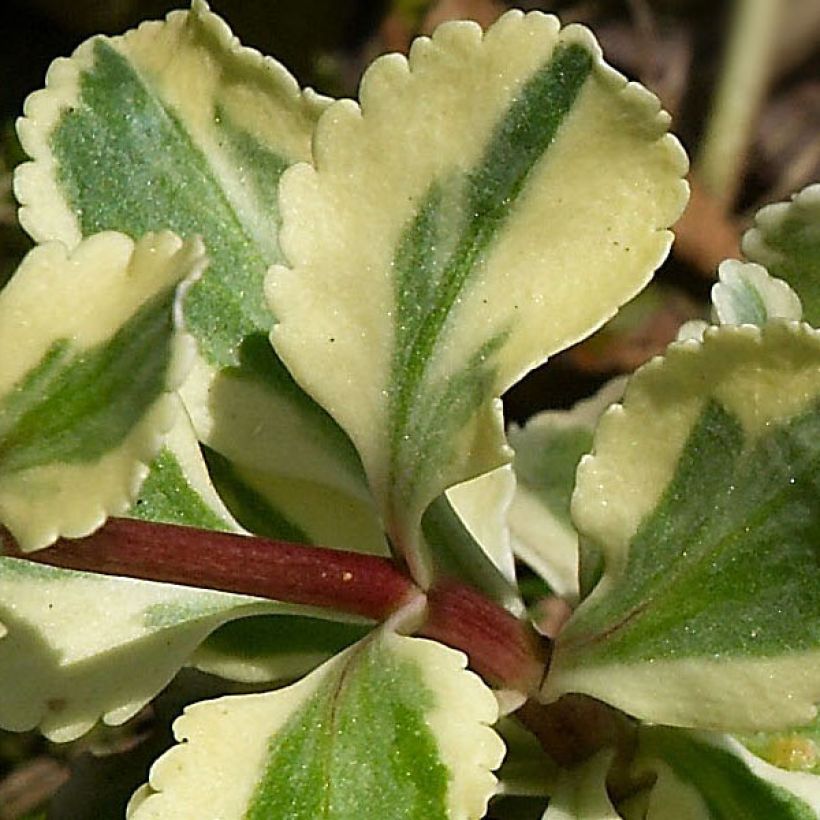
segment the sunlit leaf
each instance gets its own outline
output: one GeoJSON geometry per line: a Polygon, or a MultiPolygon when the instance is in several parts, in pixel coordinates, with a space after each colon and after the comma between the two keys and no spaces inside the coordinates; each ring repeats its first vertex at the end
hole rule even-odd
{"type": "Polygon", "coordinates": [[[665,229],[677,217],[685,200],[685,159],[654,97],[605,66],[590,32],[575,26],[560,32],[556,18],[510,11],[484,35],[474,23],[444,24],[432,38],[416,40],[408,60],[395,54],[376,61],[361,81],[361,108],[346,100],[327,108],[316,129],[315,166],[295,165],[282,179],[283,249],[292,268],[274,267],[267,281],[269,300],[280,321],[273,330],[274,345],[301,385],[340,423],[358,448],[392,544],[423,584],[433,575],[432,561],[419,531],[424,509],[448,487],[492,469],[508,461],[497,398],[527,370],[598,327],[641,288],[667,252],[671,235],[665,229]]]}
{"type": "Polygon", "coordinates": [[[496,780],[491,773],[501,762],[504,746],[489,726],[497,719],[497,705],[491,691],[474,675],[464,670],[464,656],[432,642],[379,632],[348,650],[293,686],[272,693],[219,699],[190,707],[174,726],[180,744],[159,760],[152,769],[149,786],[137,792],[129,808],[129,819],[218,817],[228,820],[343,820],[379,820],[398,816],[420,820],[475,819],[482,817],[496,780]]]}
{"type": "Polygon", "coordinates": [[[326,414],[303,394],[272,351],[267,338],[273,319],[263,297],[262,284],[267,266],[281,259],[278,242],[279,216],[277,193],[279,176],[291,163],[311,158],[310,142],[316,118],[328,101],[301,89],[279,63],[239,44],[223,21],[197,0],[190,11],[173,11],[165,21],[149,22],[120,37],[96,37],[81,45],[70,59],[57,59],[48,72],[46,89],[29,96],[18,129],[22,146],[33,160],[17,169],[15,184],[22,224],[37,241],[56,239],[74,247],[82,237],[110,228],[137,238],[148,230],[171,229],[183,237],[201,235],[206,245],[210,266],[183,303],[186,325],[198,343],[199,356],[193,382],[182,392],[199,438],[231,460],[254,450],[272,473],[365,494],[355,450],[326,414]]]}
{"type": "Polygon", "coordinates": [[[179,331],[179,283],[197,276],[205,262],[199,241],[183,244],[173,234],[148,235],[137,244],[122,234],[104,233],[82,242],[70,255],[60,243],[49,243],[33,249],[0,295],[0,522],[10,529],[24,551],[44,547],[60,535],[81,536],[93,530],[109,515],[121,514],[130,506],[179,408],[172,393],[185,375],[191,359],[191,340],[179,331]]]}
{"type": "Polygon", "coordinates": [[[724,326],[707,331],[704,341],[673,345],[664,359],[657,359],[639,371],[628,386],[623,406],[616,405],[605,414],[596,434],[593,455],[581,461],[572,517],[584,537],[601,550],[604,561],[603,579],[559,635],[544,693],[549,700],[568,690],[591,694],[645,720],[673,725],[744,730],[785,728],[812,720],[820,694],[820,586],[817,582],[817,535],[820,525],[820,335],[805,324],[770,324],[763,328],[724,326]]]}
{"type": "Polygon", "coordinates": [[[761,325],[776,319],[800,320],[802,316],[801,300],[785,281],[770,276],[765,268],[753,263],[744,264],[735,260],[727,260],[719,267],[719,281],[712,289],[712,301],[716,320],[720,324],[750,324],[761,325]]]}
{"type": "Polygon", "coordinates": [[[150,521],[175,524],[227,531],[242,532],[241,528],[228,511],[212,484],[196,438],[185,410],[181,405],[177,410],[175,424],[164,439],[162,448],[149,466],[149,471],[140,489],[139,496],[128,512],[129,517],[150,521]]]}
{"type": "MultiPolygon", "coordinates": [[[[770,321],[781,319],[798,321],[803,318],[802,305],[798,296],[784,280],[773,277],[761,266],[755,263],[743,263],[736,260],[726,260],[718,268],[718,281],[711,289],[712,323],[730,325],[751,324],[761,326],[770,321]]],[[[710,324],[702,320],[692,320],[679,327],[676,341],[702,340],[704,333],[710,324]]]]}
{"type": "Polygon", "coordinates": [[[257,613],[302,612],[307,610],[248,597],[144,581],[82,573],[35,564],[16,558],[0,556],[0,727],[20,731],[38,727],[50,738],[61,741],[71,740],[89,730],[100,718],[111,724],[123,723],[153,698],[189,659],[201,642],[227,620],[257,613]]]}

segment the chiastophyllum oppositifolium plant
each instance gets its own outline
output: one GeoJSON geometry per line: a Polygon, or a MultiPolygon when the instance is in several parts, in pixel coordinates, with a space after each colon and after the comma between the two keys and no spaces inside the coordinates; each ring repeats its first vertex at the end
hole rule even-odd
{"type": "Polygon", "coordinates": [[[509,12],[485,33],[472,23],[445,24],[402,56],[383,56],[364,74],[357,103],[304,92],[278,63],[240,45],[202,1],[117,38],[95,37],[50,68],[45,89],[29,97],[18,131],[29,158],[14,179],[21,222],[37,243],[0,296],[0,519],[6,532],[0,566],[0,725],[65,741],[132,717],[186,665],[258,686],[260,692],[195,704],[174,724],[179,744],[161,757],[127,808],[131,820],[303,818],[504,818],[518,795],[550,797],[544,818],[811,818],[820,806],[816,751],[820,617],[820,332],[820,188],[763,211],[745,241],[746,262],[725,262],[713,294],[713,323],[688,324],[667,353],[571,412],[543,414],[524,427],[505,434],[499,397],[528,370],[595,330],[643,287],[666,255],[687,195],[685,158],[655,97],[606,66],[589,31],[538,13],[509,12]],[[529,621],[513,571],[518,554],[575,610],[556,638],[540,636],[529,621]]]}

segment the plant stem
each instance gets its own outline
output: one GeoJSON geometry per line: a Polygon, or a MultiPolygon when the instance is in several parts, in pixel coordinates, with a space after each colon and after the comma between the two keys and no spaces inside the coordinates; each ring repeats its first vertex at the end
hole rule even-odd
{"type": "Polygon", "coordinates": [[[735,0],[731,34],[719,85],[715,95],[696,165],[697,177],[729,211],[735,199],[758,111],[768,86],[783,7],[782,0],[735,0]]]}
{"type": "Polygon", "coordinates": [[[633,752],[635,727],[634,721],[616,709],[602,702],[581,694],[569,694],[550,704],[543,704],[533,700],[528,701],[515,714],[519,721],[530,730],[558,764],[570,769],[603,748],[612,747],[622,751],[633,752]]]}
{"type": "Polygon", "coordinates": [[[93,534],[79,539],[59,539],[55,546],[24,555],[14,547],[5,549],[5,554],[61,568],[192,586],[338,610],[382,622],[419,592],[413,582],[390,559],[350,552],[166,524],[111,518],[93,534]]]}
{"type": "Polygon", "coordinates": [[[519,619],[486,598],[475,589],[455,581],[445,581],[434,586],[428,593],[428,616],[419,633],[465,652],[470,657],[470,666],[491,685],[512,689],[528,694],[536,694],[544,677],[549,654],[548,643],[538,635],[529,623],[519,619]]]}
{"type": "Polygon", "coordinates": [[[521,620],[471,587],[451,580],[437,584],[426,594],[390,559],[345,551],[152,522],[112,518],[93,534],[79,539],[59,539],[53,547],[27,554],[21,553],[10,534],[0,528],[0,554],[61,568],[205,588],[336,610],[382,622],[395,615],[414,600],[426,603],[418,633],[466,652],[472,668],[492,685],[535,695],[545,674],[548,646],[527,621],[521,620]]]}

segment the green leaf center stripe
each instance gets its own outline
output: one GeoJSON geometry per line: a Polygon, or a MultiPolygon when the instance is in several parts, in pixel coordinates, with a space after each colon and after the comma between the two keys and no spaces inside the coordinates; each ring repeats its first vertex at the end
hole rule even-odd
{"type": "Polygon", "coordinates": [[[607,658],[649,657],[757,656],[815,648],[820,641],[820,588],[816,581],[820,516],[816,502],[820,489],[820,404],[784,423],[772,426],[753,442],[744,439],[739,422],[715,401],[708,402],[679,459],[677,471],[658,506],[639,529],[630,546],[630,561],[619,581],[619,589],[584,614],[582,629],[566,644],[584,647],[584,652],[607,658]]]}
{"type": "Polygon", "coordinates": [[[557,46],[552,58],[529,79],[496,128],[480,165],[464,180],[463,204],[464,224],[451,252],[442,259],[437,247],[448,196],[459,182],[433,184],[400,242],[394,263],[397,274],[397,312],[395,351],[392,368],[391,410],[394,454],[407,430],[411,410],[432,353],[438,343],[444,326],[463,288],[511,211],[510,206],[522,192],[530,173],[554,139],[560,126],[571,109],[592,67],[592,56],[579,44],[557,46]]]}
{"type": "Polygon", "coordinates": [[[691,740],[683,732],[658,729],[652,732],[651,746],[679,778],[693,786],[707,805],[712,820],[733,820],[756,817],[783,820],[816,820],[816,814],[811,807],[780,786],[756,776],[741,759],[727,750],[691,740]]]}
{"type": "Polygon", "coordinates": [[[150,299],[108,340],[70,359],[70,346],[64,339],[55,342],[41,361],[0,404],[0,466],[5,474],[57,462],[92,462],[118,446],[165,388],[165,380],[170,358],[169,344],[174,333],[172,311],[175,288],[169,288],[150,299]]]}
{"type": "MultiPolygon", "coordinates": [[[[51,142],[57,161],[59,180],[80,221],[84,236],[111,228],[138,237],[151,230],[170,229],[184,236],[201,235],[206,237],[210,269],[191,289],[186,299],[186,322],[208,358],[217,365],[237,365],[237,346],[247,332],[268,331],[273,320],[262,298],[262,281],[267,267],[277,259],[270,251],[266,254],[243,224],[203,154],[172,110],[156,95],[123,55],[100,39],[94,46],[94,65],[82,74],[79,105],[66,113],[52,134],[51,142]]],[[[258,159],[259,150],[249,148],[250,136],[238,137],[223,111],[214,121],[229,150],[245,157],[250,152],[258,159]]],[[[281,172],[287,163],[268,157],[265,168],[281,172]]],[[[277,176],[270,177],[271,190],[276,188],[277,176]]]]}
{"type": "Polygon", "coordinates": [[[197,492],[191,486],[180,464],[171,451],[166,447],[160,451],[151,464],[149,473],[142,485],[139,497],[128,513],[130,517],[142,520],[171,523],[217,530],[225,530],[229,528],[229,524],[213,511],[197,492]]]}
{"type": "Polygon", "coordinates": [[[448,768],[441,762],[436,741],[423,716],[432,707],[431,694],[415,665],[390,653],[376,641],[367,641],[344,661],[270,741],[265,769],[245,815],[245,820],[378,820],[389,817],[401,817],[410,820],[447,820],[448,768]]]}

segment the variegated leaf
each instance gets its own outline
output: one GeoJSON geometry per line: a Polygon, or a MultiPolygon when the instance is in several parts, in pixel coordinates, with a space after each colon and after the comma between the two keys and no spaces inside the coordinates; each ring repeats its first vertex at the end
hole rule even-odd
{"type": "Polygon", "coordinates": [[[110,515],[121,514],[130,506],[179,408],[171,394],[184,377],[192,355],[190,339],[179,332],[179,300],[185,288],[201,271],[205,261],[199,241],[183,244],[172,234],[148,235],[137,244],[122,234],[104,233],[84,241],[70,255],[60,243],[49,243],[33,249],[0,295],[0,522],[10,529],[24,551],[45,547],[60,535],[79,536],[89,533],[110,515]]]}
{"type": "Polygon", "coordinates": [[[672,725],[743,730],[786,728],[813,719],[820,696],[820,588],[816,580],[820,521],[820,333],[797,323],[713,328],[702,341],[674,344],[664,359],[656,359],[635,374],[623,401],[604,414],[595,439],[594,454],[581,462],[572,513],[581,534],[603,552],[604,572],[601,582],[560,633],[544,692],[548,700],[570,691],[589,693],[645,720],[672,725]]]}
{"type": "Polygon", "coordinates": [[[657,779],[649,795],[646,820],[739,820],[743,818],[764,818],[768,820],[816,820],[820,815],[820,777],[802,773],[786,772],[768,764],[748,752],[741,744],[727,736],[663,728],[642,729],[636,770],[638,774],[651,772],[657,779]]]}
{"type": "Polygon", "coordinates": [[[799,297],[785,281],[770,276],[766,269],[754,263],[742,263],[735,260],[727,260],[720,265],[718,273],[719,281],[712,288],[713,313],[718,324],[747,324],[762,325],[775,319],[802,320],[802,307],[799,297]]]}
{"type": "MultiPolygon", "coordinates": [[[[320,442],[310,438],[308,428],[284,406],[273,409],[268,393],[246,378],[240,369],[228,369],[214,379],[199,365],[182,390],[188,406],[192,408],[205,439],[218,449],[207,448],[209,465],[221,495],[248,530],[270,537],[376,554],[389,554],[382,527],[360,473],[357,459],[349,474],[359,476],[355,481],[340,477],[336,487],[323,486],[309,479],[312,471],[283,477],[277,467],[277,452],[269,444],[281,439],[280,427],[289,425],[289,419],[303,428],[304,435],[286,434],[294,443],[296,464],[333,466],[333,460],[320,442]],[[225,407],[230,402],[235,414],[223,416],[221,425],[215,425],[206,408],[209,401],[225,407]]],[[[514,572],[505,515],[512,489],[512,477],[503,470],[453,488],[448,496],[458,509],[457,515],[443,497],[429,523],[433,537],[445,529],[450,553],[459,557],[458,566],[451,564],[447,567],[503,604],[516,608],[520,604],[514,591],[514,572]]],[[[264,376],[263,365],[273,354],[259,350],[259,376],[264,376]]]]}
{"type": "Polygon", "coordinates": [[[267,537],[380,555],[388,554],[383,532],[373,511],[372,505],[326,486],[275,476],[268,471],[235,464],[209,448],[206,453],[211,475],[220,494],[237,519],[251,532],[267,537]]]}
{"type": "MultiPolygon", "coordinates": [[[[177,664],[186,663],[217,676],[253,683],[289,680],[308,672],[329,657],[361,638],[371,627],[363,624],[342,622],[296,614],[281,614],[239,618],[220,625],[228,618],[247,614],[243,608],[231,609],[228,595],[225,616],[216,621],[216,631],[208,634],[215,624],[193,625],[190,657],[178,653],[177,664]],[[197,636],[206,636],[200,646],[197,636]]],[[[181,409],[175,425],[165,440],[163,448],[153,462],[130,516],[150,521],[172,523],[224,531],[245,532],[225,506],[214,488],[186,413],[181,409]]],[[[252,489],[235,481],[229,484],[224,474],[228,466],[213,471],[220,480],[220,488],[245,514],[251,506],[250,523],[259,526],[254,532],[309,543],[307,535],[289,526],[280,514],[255,497],[252,489]]],[[[348,525],[350,539],[361,545],[363,537],[348,525]]],[[[206,592],[201,600],[208,603],[213,597],[206,592]]],[[[342,522],[348,524],[349,515],[341,515],[342,522]]],[[[195,621],[199,615],[192,611],[195,621]]]]}
{"type": "Polygon", "coordinates": [[[744,252],[749,259],[766,267],[770,274],[786,281],[796,291],[802,302],[806,321],[815,326],[820,326],[820,184],[813,184],[804,189],[788,203],[780,203],[768,206],[757,212],[754,227],[744,235],[742,245],[744,252]]]}
{"type": "MultiPolygon", "coordinates": [[[[762,266],[754,263],[743,263],[736,260],[726,260],[718,267],[718,282],[711,288],[712,318],[713,324],[728,324],[732,325],[751,324],[761,326],[776,319],[802,320],[802,305],[798,296],[785,281],[771,276],[762,266]]],[[[691,320],[680,327],[677,336],[677,341],[702,340],[704,332],[710,325],[704,320],[691,320]]]]}
{"type": "Polygon", "coordinates": [[[572,601],[577,601],[579,596],[579,574],[578,537],[570,517],[570,501],[575,482],[576,470],[581,457],[591,450],[593,430],[601,413],[622,395],[625,380],[617,379],[610,382],[591,398],[579,402],[569,411],[546,411],[529,420],[524,427],[511,426],[508,434],[515,456],[513,464],[518,483],[508,517],[516,555],[534,569],[549,585],[554,592],[572,601]]]}
{"type": "Polygon", "coordinates": [[[515,474],[508,465],[452,487],[445,494],[469,533],[482,548],[502,576],[511,584],[515,584],[515,563],[508,525],[508,513],[516,488],[515,474]]]}
{"type": "MultiPolygon", "coordinates": [[[[254,682],[287,679],[306,671],[361,637],[366,625],[325,620],[308,609],[243,596],[59,569],[2,556],[0,548],[0,726],[20,731],[38,726],[50,739],[68,741],[88,731],[100,717],[113,724],[125,722],[166,685],[182,666],[190,664],[227,678],[254,682]]],[[[229,531],[242,531],[212,488],[184,410],[178,407],[177,421],[154,460],[130,514],[134,517],[229,531]]]]}
{"type": "Polygon", "coordinates": [[[178,407],[175,424],[164,439],[162,448],[149,466],[148,474],[143,482],[137,499],[128,512],[129,517],[148,521],[193,526],[224,531],[243,532],[242,528],[233,518],[214,488],[188,416],[179,399],[175,397],[178,407]]]}
{"type": "Polygon", "coordinates": [[[195,650],[188,663],[200,670],[230,680],[252,683],[289,682],[311,671],[328,659],[361,639],[373,628],[372,624],[334,620],[306,615],[278,614],[243,618],[225,623],[214,632],[195,650]]]}
{"type": "Polygon", "coordinates": [[[489,727],[497,718],[497,705],[491,691],[465,667],[464,656],[437,643],[379,632],[321,667],[302,681],[284,690],[258,695],[225,698],[192,706],[174,726],[180,743],[153,766],[149,785],[136,793],[127,811],[129,819],[219,817],[228,820],[354,820],[379,819],[399,816],[412,820],[480,819],[496,783],[491,772],[502,762],[503,744],[489,727]]]}
{"type": "Polygon", "coordinates": [[[99,718],[116,725],[128,719],[165,687],[209,633],[228,620],[258,613],[301,613],[304,609],[237,595],[58,569],[10,557],[0,558],[0,727],[21,732],[38,726],[48,737],[60,741],[72,740],[91,728],[99,718]]]}
{"type": "Polygon", "coordinates": [[[171,229],[183,236],[202,235],[208,252],[210,267],[184,301],[185,320],[200,352],[195,381],[183,394],[199,438],[235,461],[237,445],[247,452],[240,432],[252,431],[250,446],[276,474],[362,492],[361,470],[353,447],[328,416],[303,394],[272,351],[267,336],[273,320],[262,294],[262,281],[268,265],[279,260],[277,187],[280,174],[292,162],[311,158],[310,143],[316,118],[328,101],[301,91],[282,65],[240,45],[223,22],[200,0],[195,0],[189,12],[172,12],[164,22],[149,22],[119,38],[97,37],[81,45],[70,59],[58,59],[49,70],[46,89],[29,96],[18,130],[22,145],[33,161],[20,167],[14,180],[22,224],[37,241],[58,239],[72,246],[91,233],[112,228],[137,238],[150,229],[171,229]]]}
{"type": "Polygon", "coordinates": [[[407,60],[396,54],[379,59],[366,73],[360,91],[361,109],[349,100],[334,104],[319,119],[314,150],[316,167],[296,165],[282,178],[282,245],[292,268],[275,267],[266,281],[270,302],[279,320],[272,333],[274,345],[301,385],[331,413],[355,442],[383,515],[390,539],[423,584],[431,580],[431,562],[418,531],[424,508],[447,488],[508,461],[497,397],[527,370],[599,326],[642,287],[668,250],[670,235],[665,229],[679,214],[686,197],[684,156],[677,142],[666,134],[668,119],[653,96],[606,67],[588,30],[572,26],[560,32],[556,18],[510,11],[484,35],[473,23],[444,24],[433,37],[416,40],[407,60]]]}
{"type": "Polygon", "coordinates": [[[562,772],[542,820],[620,820],[620,816],[612,805],[607,792],[606,779],[613,757],[612,751],[603,750],[573,770],[566,770],[562,772]]]}

